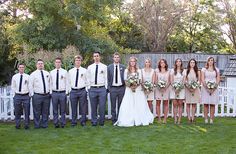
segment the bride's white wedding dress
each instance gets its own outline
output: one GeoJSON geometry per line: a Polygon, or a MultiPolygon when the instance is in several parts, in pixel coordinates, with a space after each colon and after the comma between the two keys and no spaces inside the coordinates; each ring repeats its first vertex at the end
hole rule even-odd
{"type": "MultiPolygon", "coordinates": [[[[126,87],[125,94],[122,101],[120,108],[117,122],[113,125],[116,125],[126,127],[144,125],[148,125],[151,123],[153,123],[154,117],[149,108],[147,102],[147,100],[144,93],[141,88],[141,86],[138,86],[134,92],[128,87],[126,87]]],[[[127,79],[127,75],[128,71],[127,68],[124,73],[124,78],[125,80],[127,79]]],[[[141,72],[142,71],[138,70],[138,76],[141,81],[141,72]]],[[[135,73],[131,74],[134,75],[134,74],[135,73]]]]}

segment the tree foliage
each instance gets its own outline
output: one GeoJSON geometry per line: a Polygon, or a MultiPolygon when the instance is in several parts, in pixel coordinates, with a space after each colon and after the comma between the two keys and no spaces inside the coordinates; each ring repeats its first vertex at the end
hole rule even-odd
{"type": "Polygon", "coordinates": [[[196,52],[198,51],[210,53],[236,53],[236,31],[236,20],[236,5],[234,1],[220,0],[200,0],[196,1],[186,0],[136,0],[128,4],[121,0],[45,0],[0,0],[0,54],[1,58],[0,63],[1,70],[0,77],[0,84],[8,82],[15,66],[15,60],[22,61],[22,57],[17,55],[32,54],[28,57],[34,57],[24,61],[29,64],[28,72],[35,68],[33,60],[35,60],[35,55],[45,56],[42,54],[37,54],[45,51],[49,57],[46,68],[53,68],[52,61],[54,52],[65,58],[65,67],[70,68],[72,65],[71,56],[62,56],[66,52],[71,53],[67,50],[68,46],[72,46],[76,48],[76,52],[70,54],[80,53],[84,58],[83,66],[91,63],[92,52],[96,50],[100,51],[104,57],[103,62],[108,63],[113,52],[118,51],[122,53],[153,52],[196,52]]]}
{"type": "Polygon", "coordinates": [[[189,1],[186,6],[186,10],[187,10],[182,18],[180,23],[176,26],[174,31],[169,38],[167,49],[169,51],[191,52],[195,52],[199,51],[203,52],[214,53],[227,52],[227,44],[223,37],[221,30],[221,27],[217,26],[220,24],[218,14],[216,13],[216,9],[214,4],[212,0],[203,0],[198,2],[189,1]]]}

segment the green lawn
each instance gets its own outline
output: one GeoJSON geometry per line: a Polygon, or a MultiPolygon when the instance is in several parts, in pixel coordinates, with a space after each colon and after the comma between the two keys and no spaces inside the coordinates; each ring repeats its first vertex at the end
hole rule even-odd
{"type": "Polygon", "coordinates": [[[24,129],[16,130],[13,123],[0,123],[0,153],[3,154],[7,153],[11,154],[18,153],[26,154],[31,153],[39,153],[37,154],[46,153],[54,154],[67,153],[118,153],[230,153],[228,154],[236,153],[236,118],[219,118],[215,119],[215,123],[212,125],[205,125],[202,118],[197,118],[197,124],[187,124],[185,117],[182,125],[173,125],[173,118],[169,118],[168,124],[157,124],[156,122],[152,125],[143,127],[121,128],[112,126],[110,121],[107,120],[104,127],[91,127],[90,123],[85,127],[78,126],[73,128],[70,127],[68,123],[66,128],[55,129],[51,123],[49,129],[33,129],[32,125],[29,131],[24,129]]]}

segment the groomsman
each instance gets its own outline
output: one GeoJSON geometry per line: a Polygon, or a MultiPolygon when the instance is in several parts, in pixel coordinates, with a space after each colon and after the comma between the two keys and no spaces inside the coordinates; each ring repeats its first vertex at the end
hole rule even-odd
{"type": "Polygon", "coordinates": [[[25,129],[29,129],[29,124],[30,120],[29,119],[30,110],[30,106],[29,87],[29,75],[24,73],[25,67],[25,65],[24,64],[20,64],[19,63],[18,68],[19,73],[16,74],[12,77],[11,86],[13,93],[15,94],[13,99],[14,103],[15,119],[16,129],[20,129],[21,121],[21,115],[22,111],[24,108],[24,117],[25,115],[24,127],[25,129]],[[23,107],[23,109],[21,108],[23,107]]]}
{"type": "Polygon", "coordinates": [[[106,90],[107,84],[107,66],[104,64],[100,62],[101,57],[100,56],[100,52],[94,52],[93,55],[94,63],[89,66],[88,67],[88,78],[90,87],[89,92],[89,96],[91,104],[91,109],[92,113],[91,114],[92,118],[91,123],[92,121],[92,126],[97,126],[97,121],[98,123],[97,116],[97,109],[99,105],[99,124],[100,126],[104,126],[105,116],[106,101],[107,93],[107,88],[106,90]]]}
{"type": "Polygon", "coordinates": [[[113,55],[113,61],[114,63],[109,65],[108,68],[107,74],[108,82],[108,89],[110,93],[111,106],[112,120],[112,124],[113,124],[117,121],[117,117],[119,112],[119,110],[125,91],[125,87],[124,74],[125,66],[121,64],[120,63],[120,54],[117,52],[116,51],[113,55]],[[116,112],[116,102],[118,106],[118,112],[116,112]]]}
{"type": "Polygon", "coordinates": [[[82,116],[80,122],[81,126],[85,126],[86,124],[86,116],[87,108],[88,104],[86,87],[87,85],[87,70],[81,66],[82,58],[82,56],[78,55],[74,57],[75,67],[70,70],[69,71],[69,84],[71,89],[70,93],[70,97],[72,113],[72,119],[71,123],[72,127],[76,125],[77,125],[77,119],[78,111],[77,113],[78,102],[79,100],[79,106],[80,112],[82,116]]]}
{"type": "Polygon", "coordinates": [[[60,127],[58,117],[58,107],[60,108],[61,118],[61,126],[63,129],[66,123],[65,115],[66,113],[66,105],[68,90],[67,86],[68,76],[67,72],[65,69],[61,68],[62,61],[61,58],[56,58],[55,61],[55,69],[50,72],[50,84],[52,101],[53,109],[53,120],[55,128],[59,128],[60,127]]]}
{"type": "Polygon", "coordinates": [[[44,63],[42,59],[38,59],[36,64],[37,70],[30,74],[30,87],[32,98],[33,107],[34,119],[34,127],[37,128],[41,128],[39,127],[46,128],[48,127],[48,119],[50,103],[50,93],[49,95],[50,87],[50,76],[49,72],[45,71],[44,68],[44,63]],[[39,117],[42,115],[42,118],[39,117]]]}

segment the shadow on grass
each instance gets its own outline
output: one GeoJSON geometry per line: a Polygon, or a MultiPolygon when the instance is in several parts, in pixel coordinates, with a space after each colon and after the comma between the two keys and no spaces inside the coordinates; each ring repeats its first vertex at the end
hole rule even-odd
{"type": "Polygon", "coordinates": [[[110,121],[106,121],[105,126],[92,127],[89,122],[88,122],[86,127],[77,126],[72,128],[68,122],[66,128],[55,129],[51,121],[48,129],[34,129],[32,124],[30,130],[21,129],[17,131],[14,127],[14,123],[0,123],[0,153],[10,153],[8,154],[17,153],[56,153],[236,153],[236,118],[216,118],[214,125],[204,124],[202,118],[198,118],[196,124],[187,124],[187,120],[185,117],[181,125],[174,125],[172,118],[169,118],[167,124],[157,124],[156,120],[153,125],[143,126],[124,128],[113,126],[110,121]]]}

